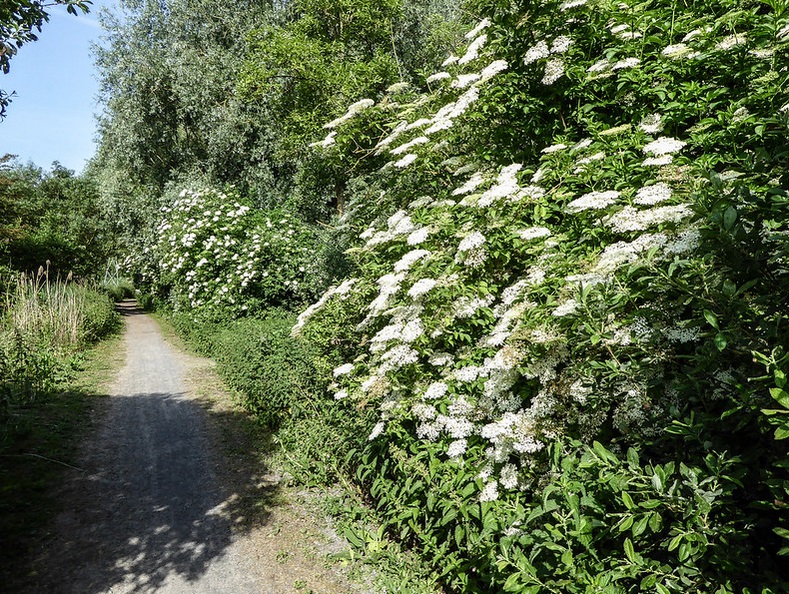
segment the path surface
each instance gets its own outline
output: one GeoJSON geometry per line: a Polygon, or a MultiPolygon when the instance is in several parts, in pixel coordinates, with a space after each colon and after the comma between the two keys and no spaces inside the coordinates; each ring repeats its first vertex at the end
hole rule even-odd
{"type": "Polygon", "coordinates": [[[274,591],[268,578],[257,573],[258,564],[249,559],[240,537],[232,529],[235,517],[234,498],[221,488],[217,475],[218,458],[208,437],[204,409],[189,395],[186,379],[189,369],[184,357],[164,340],[155,321],[130,307],[126,313],[126,362],[112,388],[107,411],[100,430],[89,441],[80,465],[84,471],[71,474],[61,496],[65,510],[58,518],[46,552],[37,564],[41,572],[29,592],[66,594],[135,593],[191,594],[210,593],[257,594],[274,591]]]}

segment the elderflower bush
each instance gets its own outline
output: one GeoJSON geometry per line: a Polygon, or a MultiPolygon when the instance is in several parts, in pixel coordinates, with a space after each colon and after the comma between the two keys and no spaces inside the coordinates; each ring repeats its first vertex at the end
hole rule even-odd
{"type": "MultiPolygon", "coordinates": [[[[786,164],[782,158],[789,101],[786,85],[789,15],[779,5],[745,8],[734,2],[645,4],[575,0],[528,6],[478,4],[489,16],[469,35],[469,43],[426,81],[427,92],[400,106],[369,159],[380,169],[368,177],[381,194],[376,201],[351,203],[342,223],[361,232],[352,252],[360,273],[331,289],[301,315],[293,333],[325,338],[339,319],[355,330],[333,372],[333,398],[363,408],[377,406],[381,418],[369,435],[371,453],[361,473],[379,494],[427,504],[425,548],[455,560],[470,554],[477,576],[461,572],[452,579],[474,592],[495,586],[510,591],[603,591],[730,592],[758,581],[756,557],[771,567],[770,584],[786,584],[776,562],[780,538],[758,552],[746,536],[738,498],[751,497],[745,481],[780,515],[760,478],[780,466],[754,471],[745,462],[775,448],[760,412],[770,396],[745,384],[761,375],[750,352],[786,348],[786,317],[775,301],[786,287],[786,164]],[[551,480],[577,472],[560,460],[562,455],[617,481],[608,493],[578,493],[588,513],[570,498],[555,505],[577,520],[559,532],[533,536],[524,528],[555,491],[551,480]],[[431,496],[462,503],[462,516],[449,527],[431,515],[431,496]],[[630,444],[673,460],[663,467],[617,456],[630,444]],[[534,562],[537,551],[553,550],[574,529],[576,537],[550,565],[534,562]],[[637,513],[632,494],[621,495],[629,481],[641,485],[637,498],[664,514],[637,513]],[[573,564],[591,544],[594,531],[599,554],[573,564]],[[474,518],[481,523],[475,542],[464,538],[474,518]],[[485,517],[471,515],[465,507],[480,503],[485,517]]],[[[367,106],[381,114],[393,111],[391,105],[367,106]]],[[[569,481],[562,492],[580,491],[569,481]]],[[[323,143],[315,150],[341,150],[323,143]]],[[[343,140],[342,125],[331,133],[343,140]]]]}
{"type": "Polygon", "coordinates": [[[315,241],[303,224],[284,212],[256,212],[240,202],[237,196],[209,189],[196,191],[184,189],[171,206],[162,208],[163,218],[156,231],[158,240],[151,250],[158,265],[155,273],[145,280],[159,287],[160,292],[167,290],[176,310],[181,308],[225,311],[238,315],[266,304],[301,303],[314,296],[314,288],[309,279],[315,276],[318,266],[315,260],[315,241]]]}

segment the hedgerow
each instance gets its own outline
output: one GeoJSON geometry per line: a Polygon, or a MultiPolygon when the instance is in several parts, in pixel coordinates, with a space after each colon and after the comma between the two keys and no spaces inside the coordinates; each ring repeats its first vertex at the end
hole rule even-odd
{"type": "Polygon", "coordinates": [[[314,150],[356,154],[365,184],[340,221],[340,233],[359,236],[349,253],[358,270],[302,313],[293,329],[335,361],[331,391],[338,405],[379,413],[365,446],[359,448],[357,476],[392,531],[431,558],[449,586],[459,591],[576,592],[778,592],[786,589],[787,495],[785,356],[787,345],[786,200],[789,16],[782,4],[730,2],[570,2],[477,3],[484,20],[468,36],[468,45],[426,81],[426,90],[395,101],[356,101],[314,150]],[[377,132],[372,150],[359,152],[377,132]]]}

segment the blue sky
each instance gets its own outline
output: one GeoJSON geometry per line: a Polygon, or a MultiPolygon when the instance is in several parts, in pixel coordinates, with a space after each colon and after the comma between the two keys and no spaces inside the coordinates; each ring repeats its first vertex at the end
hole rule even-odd
{"type": "Polygon", "coordinates": [[[113,6],[113,0],[94,0],[90,14],[68,15],[63,7],[52,7],[49,22],[44,24],[38,41],[24,45],[12,60],[9,75],[0,74],[0,87],[7,92],[16,91],[16,95],[8,109],[6,118],[0,124],[0,156],[7,153],[15,154],[22,163],[32,162],[48,170],[54,160],[80,174],[86,162],[95,153],[95,114],[98,110],[97,100],[98,86],[90,46],[92,42],[98,42],[102,31],[96,18],[100,6],[113,6]]]}

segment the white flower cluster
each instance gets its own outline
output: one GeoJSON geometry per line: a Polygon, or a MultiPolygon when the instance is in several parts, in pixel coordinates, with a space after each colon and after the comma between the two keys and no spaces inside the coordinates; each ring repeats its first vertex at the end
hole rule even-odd
{"type": "Polygon", "coordinates": [[[587,210],[600,210],[608,207],[615,203],[620,194],[618,191],[607,191],[603,192],[593,191],[573,200],[564,207],[568,213],[576,213],[587,210]]]}
{"type": "MultiPolygon", "coordinates": [[[[360,355],[335,369],[335,397],[376,402],[382,417],[369,438],[383,437],[390,422],[408,419],[418,438],[441,444],[448,458],[461,462],[472,448],[476,460],[483,445],[481,500],[495,500],[505,491],[522,487],[520,473],[546,442],[562,434],[569,422],[577,422],[590,437],[600,425],[593,417],[606,407],[608,416],[623,427],[646,423],[643,376],[605,386],[588,369],[578,378],[575,345],[570,366],[570,347],[583,319],[609,307],[601,338],[613,358],[617,349],[643,349],[656,340],[666,352],[692,337],[693,324],[676,329],[642,319],[621,321],[608,296],[623,297],[623,267],[639,262],[646,266],[663,266],[700,246],[701,232],[692,226],[693,209],[674,195],[687,195],[679,168],[660,169],[654,177],[642,167],[668,165],[687,143],[660,133],[678,125],[674,116],[653,106],[626,103],[638,119],[600,131],[592,127],[580,141],[560,135],[541,150],[533,162],[505,164],[498,170],[453,155],[440,164],[430,196],[410,196],[400,202],[409,206],[363,232],[364,248],[353,251],[370,270],[357,294],[372,294],[360,308],[360,355]],[[572,216],[565,216],[566,225],[557,225],[557,205],[572,216]]],[[[413,164],[433,172],[434,159],[418,159],[440,131],[447,129],[479,99],[483,81],[509,68],[502,59],[469,73],[458,68],[479,59],[490,22],[482,23],[466,37],[472,41],[460,58],[452,56],[444,63],[448,70],[428,77],[427,82],[452,81],[400,111],[390,133],[375,149],[399,157],[398,168],[413,164]]],[[[643,31],[612,22],[609,41],[627,49],[587,67],[591,75],[627,77],[626,69],[652,66],[648,56],[629,51],[643,31]]],[[[572,38],[557,32],[532,45],[522,59],[528,65],[544,60],[543,84],[552,85],[564,75],[574,48],[572,38]]],[[[659,67],[675,68],[670,59],[685,57],[694,49],[687,40],[665,47],[659,67]]],[[[584,6],[586,0],[570,0],[559,6],[563,12],[584,6]]],[[[638,274],[642,268],[633,266],[627,274],[638,274]]]]}
{"type": "Polygon", "coordinates": [[[619,212],[603,219],[603,222],[615,232],[620,233],[645,230],[651,227],[667,223],[678,223],[692,215],[692,211],[689,204],[656,207],[644,210],[639,210],[627,205],[619,212]]]}
{"type": "Polygon", "coordinates": [[[376,103],[370,99],[363,99],[350,105],[344,115],[322,126],[326,129],[333,129],[339,126],[353,118],[359,113],[373,106],[376,103]]]}
{"type": "Polygon", "coordinates": [[[226,194],[210,190],[193,191],[184,189],[171,207],[161,209],[165,217],[158,228],[159,240],[155,248],[160,274],[169,275],[176,296],[185,298],[185,304],[192,308],[222,306],[238,313],[245,308],[241,298],[251,284],[263,282],[271,274],[293,294],[301,292],[303,278],[311,273],[308,248],[297,243],[298,232],[294,222],[284,215],[276,226],[269,221],[263,226],[259,226],[255,218],[248,216],[251,208],[235,201],[226,194]]]}

